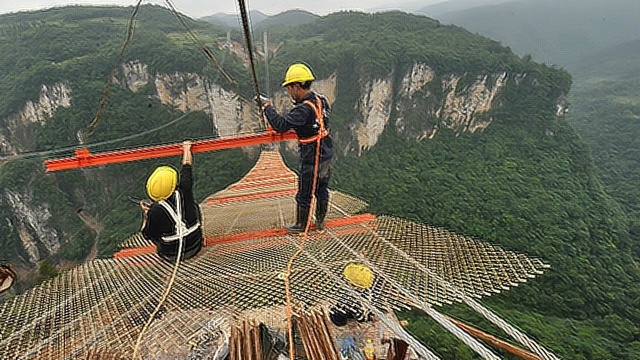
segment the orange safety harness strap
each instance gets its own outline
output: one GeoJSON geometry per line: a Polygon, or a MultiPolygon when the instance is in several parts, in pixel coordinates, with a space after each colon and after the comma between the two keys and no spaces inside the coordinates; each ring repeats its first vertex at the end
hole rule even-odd
{"type": "Polygon", "coordinates": [[[316,104],[309,100],[303,101],[303,103],[309,105],[314,111],[316,116],[316,120],[319,125],[319,129],[317,134],[307,138],[297,140],[302,144],[308,144],[318,140],[324,138],[329,135],[329,130],[325,127],[323,110],[321,98],[318,96],[316,96],[316,104]]]}

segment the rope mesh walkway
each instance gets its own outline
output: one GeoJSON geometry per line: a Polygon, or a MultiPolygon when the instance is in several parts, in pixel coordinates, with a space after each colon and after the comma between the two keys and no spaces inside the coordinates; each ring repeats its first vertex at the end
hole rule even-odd
{"type": "MultiPolygon", "coordinates": [[[[362,200],[334,191],[324,233],[311,232],[305,243],[303,254],[295,260],[290,279],[295,316],[318,320],[319,313],[346,295],[353,294],[355,289],[341,276],[346,265],[364,260],[374,270],[376,281],[369,293],[361,296],[362,303],[381,319],[385,330],[408,342],[422,358],[438,358],[391,319],[393,309],[422,308],[455,302],[469,303],[483,310],[475,300],[501,292],[540,274],[547,266],[540,260],[441,229],[389,216],[357,215],[367,206],[362,200]]],[[[198,256],[180,265],[171,293],[142,338],[139,353],[146,359],[165,359],[184,358],[212,350],[238,323],[259,321],[274,329],[283,330],[286,323],[283,273],[291,256],[298,250],[303,238],[284,234],[282,226],[293,220],[296,177],[284,164],[278,152],[262,152],[256,165],[243,179],[206,199],[202,204],[206,245],[198,256]]],[[[130,358],[137,338],[157,303],[173,269],[173,265],[160,259],[149,242],[137,235],[127,240],[113,259],[93,260],[0,304],[0,359],[73,359],[94,356],[102,358],[130,358]]],[[[311,327],[304,329],[307,338],[311,327]]]]}

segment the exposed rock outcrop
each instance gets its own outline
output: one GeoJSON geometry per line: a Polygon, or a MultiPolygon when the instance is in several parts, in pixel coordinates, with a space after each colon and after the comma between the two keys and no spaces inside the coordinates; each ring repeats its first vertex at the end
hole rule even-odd
{"type": "Polygon", "coordinates": [[[485,129],[493,120],[476,116],[491,109],[494,100],[507,81],[507,72],[493,75],[479,75],[470,85],[460,86],[461,77],[452,75],[439,75],[426,64],[417,63],[403,76],[398,89],[394,90],[392,86],[392,76],[371,81],[362,87],[360,102],[356,108],[362,120],[355,126],[359,153],[374,146],[385,127],[393,120],[398,131],[419,140],[433,137],[439,128],[448,128],[458,132],[474,132],[485,129]],[[434,93],[424,88],[433,81],[439,81],[438,89],[434,93]],[[407,126],[407,117],[418,118],[412,126],[407,126]],[[391,105],[395,102],[396,106],[393,115],[391,105]],[[392,114],[395,118],[391,119],[392,114]]]}
{"type": "Polygon", "coordinates": [[[151,77],[148,71],[148,66],[138,61],[130,61],[122,64],[122,75],[121,86],[127,88],[133,92],[137,92],[141,88],[145,86],[149,83],[151,77]]]}
{"type": "Polygon", "coordinates": [[[461,91],[458,87],[460,79],[460,77],[448,76],[443,79],[442,86],[446,91],[447,95],[444,103],[441,109],[434,114],[440,119],[440,123],[446,127],[458,132],[473,132],[484,129],[490,124],[491,120],[480,120],[473,115],[490,110],[493,100],[505,83],[507,75],[505,72],[492,77],[495,78],[491,84],[487,84],[490,78],[488,75],[478,76],[472,84],[461,91]]]}
{"type": "Polygon", "coordinates": [[[259,122],[253,104],[246,103],[234,93],[226,90],[216,84],[212,83],[196,74],[185,73],[175,73],[170,75],[158,74],[155,78],[158,99],[164,104],[173,106],[184,112],[193,111],[203,111],[211,116],[213,127],[221,136],[225,136],[252,131],[259,127],[259,122]]]}
{"type": "Polygon", "coordinates": [[[357,128],[358,153],[361,154],[363,150],[367,150],[376,144],[379,136],[383,131],[390,118],[393,96],[392,75],[385,79],[374,80],[368,83],[363,87],[360,101],[356,108],[360,113],[362,117],[362,121],[358,123],[357,128]]]}
{"type": "Polygon", "coordinates": [[[401,87],[399,92],[401,96],[406,96],[411,97],[417,91],[421,89],[428,83],[432,81],[436,77],[435,71],[425,64],[421,64],[417,63],[412,67],[411,71],[404,76],[402,80],[401,87]]]}
{"type": "Polygon", "coordinates": [[[58,234],[56,230],[47,226],[47,222],[52,216],[49,210],[48,204],[34,204],[32,195],[28,189],[25,193],[15,192],[9,189],[5,189],[4,194],[7,202],[11,208],[14,217],[10,220],[20,239],[23,248],[27,254],[29,262],[35,264],[45,256],[56,253],[60,248],[60,242],[58,234]],[[40,250],[46,251],[45,255],[41,254],[40,250]]]}
{"type": "Polygon", "coordinates": [[[53,116],[59,107],[63,107],[67,108],[71,106],[71,89],[66,82],[60,82],[50,85],[42,85],[38,99],[34,101],[27,101],[23,108],[17,113],[8,117],[5,121],[5,135],[0,137],[1,149],[5,155],[15,153],[21,151],[31,150],[31,145],[35,138],[32,127],[34,124],[43,125],[53,116]]]}

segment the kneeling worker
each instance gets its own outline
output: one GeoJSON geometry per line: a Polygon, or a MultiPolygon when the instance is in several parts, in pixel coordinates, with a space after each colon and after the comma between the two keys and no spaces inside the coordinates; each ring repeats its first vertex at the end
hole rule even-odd
{"type": "Polygon", "coordinates": [[[196,255],[201,249],[203,245],[203,238],[201,224],[202,217],[199,206],[194,202],[191,143],[186,140],[183,144],[183,154],[182,165],[179,177],[176,170],[169,166],[159,166],[149,177],[146,184],[147,195],[155,202],[151,204],[140,202],[144,215],[141,233],[146,239],[150,240],[156,245],[158,255],[164,259],[172,262],[177,260],[180,240],[183,240],[182,251],[183,259],[188,259],[196,255]]]}

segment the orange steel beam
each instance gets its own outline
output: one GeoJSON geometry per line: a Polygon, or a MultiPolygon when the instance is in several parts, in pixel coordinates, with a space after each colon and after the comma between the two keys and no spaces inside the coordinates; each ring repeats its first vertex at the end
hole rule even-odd
{"type": "MultiPolygon", "coordinates": [[[[91,154],[87,148],[76,149],[74,157],[45,160],[44,164],[47,171],[55,171],[71,169],[83,167],[95,166],[164,157],[177,156],[182,154],[182,144],[170,144],[163,145],[93,154],[91,154]]],[[[245,135],[233,137],[194,141],[192,145],[192,152],[197,153],[255,145],[298,139],[294,132],[278,133],[272,131],[268,131],[264,133],[245,135]]]]}
{"type": "MultiPolygon", "coordinates": [[[[288,235],[287,231],[283,228],[273,228],[269,229],[255,230],[241,233],[222,235],[205,238],[205,246],[218,245],[222,244],[240,242],[248,240],[272,237],[288,235]]],[[[370,214],[363,214],[340,218],[326,220],[325,224],[325,228],[331,228],[333,229],[352,225],[356,225],[372,221],[376,219],[375,215],[370,214]]],[[[348,234],[357,233],[361,233],[363,229],[358,229],[354,232],[349,230],[348,234]]],[[[316,230],[315,225],[311,224],[310,231],[316,230]]]]}
{"type": "Polygon", "coordinates": [[[297,178],[293,177],[283,180],[266,181],[260,182],[250,182],[243,184],[237,185],[233,185],[229,186],[226,190],[241,190],[246,189],[263,188],[267,188],[271,186],[286,185],[293,185],[297,184],[297,178]]]}
{"type": "Polygon", "coordinates": [[[205,201],[205,204],[210,205],[224,204],[232,202],[264,199],[267,198],[273,198],[287,196],[296,194],[297,189],[287,189],[289,190],[274,191],[262,193],[256,193],[234,196],[230,196],[219,198],[211,198],[205,201]]]}
{"type": "MultiPolygon", "coordinates": [[[[215,236],[204,238],[204,247],[233,243],[237,243],[255,239],[272,238],[281,237],[287,235],[287,231],[283,228],[269,228],[244,232],[240,233],[215,236]]],[[[334,236],[341,236],[361,233],[369,230],[365,227],[345,228],[340,228],[363,224],[375,220],[377,216],[367,213],[358,215],[326,220],[325,224],[325,228],[331,228],[335,232],[334,236]]],[[[155,245],[149,245],[140,247],[123,249],[114,254],[114,258],[128,258],[135,257],[147,254],[156,254],[156,249],[155,245]]],[[[285,239],[280,239],[274,242],[270,242],[259,244],[249,244],[246,246],[253,249],[258,248],[270,247],[277,244],[289,242],[285,239]]],[[[319,240],[324,239],[328,236],[323,233],[313,233],[313,238],[319,240]]],[[[315,226],[311,226],[310,231],[315,230],[315,226]]],[[[239,250],[235,248],[234,252],[239,250]]]]}

